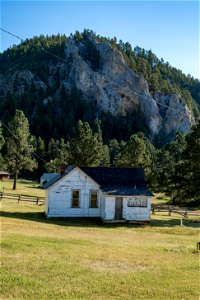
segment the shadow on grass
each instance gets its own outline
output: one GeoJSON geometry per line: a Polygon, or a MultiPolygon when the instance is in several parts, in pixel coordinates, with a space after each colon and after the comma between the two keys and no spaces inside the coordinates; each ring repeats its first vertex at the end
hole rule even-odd
{"type": "MultiPolygon", "coordinates": [[[[170,227],[181,226],[181,219],[179,219],[173,218],[175,219],[165,220],[156,220],[152,219],[151,222],[151,226],[154,227],[164,227],[162,228],[170,227]]],[[[182,219],[182,223],[183,227],[198,228],[199,228],[199,223],[195,222],[195,220],[187,219],[182,219]]]]}
{"type": "MultiPolygon", "coordinates": [[[[174,227],[180,225],[180,219],[160,220],[151,220],[150,224],[146,224],[122,223],[103,223],[101,219],[99,218],[53,218],[47,219],[44,214],[43,212],[8,212],[2,211],[0,215],[7,218],[21,219],[26,220],[49,224],[51,224],[63,226],[86,227],[95,227],[114,228],[119,227],[136,228],[136,227],[140,228],[144,226],[159,227],[174,227]]],[[[185,227],[199,228],[199,224],[186,219],[182,221],[185,227]]]]}

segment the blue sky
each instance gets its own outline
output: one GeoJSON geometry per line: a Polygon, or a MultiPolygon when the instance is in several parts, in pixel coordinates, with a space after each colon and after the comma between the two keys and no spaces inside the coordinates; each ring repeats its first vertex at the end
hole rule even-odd
{"type": "MultiPolygon", "coordinates": [[[[23,39],[42,34],[47,35],[61,33],[68,35],[76,30],[91,29],[101,36],[112,37],[116,36],[118,40],[128,41],[134,47],[137,45],[147,50],[151,49],[159,58],[162,58],[185,73],[200,78],[199,69],[199,1],[93,1],[10,1],[1,1],[1,27],[19,36],[23,39]]],[[[9,36],[5,33],[1,32],[1,51],[19,42],[16,38],[9,36]]]]}

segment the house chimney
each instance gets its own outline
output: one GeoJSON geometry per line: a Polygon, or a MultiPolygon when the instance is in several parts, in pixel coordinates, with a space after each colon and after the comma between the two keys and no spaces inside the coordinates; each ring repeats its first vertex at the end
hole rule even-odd
{"type": "Polygon", "coordinates": [[[60,170],[61,176],[65,173],[66,165],[67,164],[61,163],[60,166],[60,170]]]}

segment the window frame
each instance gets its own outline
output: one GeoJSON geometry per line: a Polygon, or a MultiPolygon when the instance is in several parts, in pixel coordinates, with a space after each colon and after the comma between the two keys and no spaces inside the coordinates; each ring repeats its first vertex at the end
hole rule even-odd
{"type": "Polygon", "coordinates": [[[89,208],[94,209],[100,208],[99,207],[99,200],[98,202],[99,195],[98,190],[93,189],[91,190],[90,191],[89,206],[89,208]],[[93,193],[96,192],[96,206],[94,207],[93,208],[91,204],[92,202],[92,193],[93,193]]]}
{"type": "Polygon", "coordinates": [[[71,192],[71,208],[75,208],[76,210],[76,208],[80,208],[80,196],[81,192],[80,194],[80,189],[72,189],[71,192]],[[78,192],[78,206],[76,207],[73,206],[73,202],[74,198],[73,195],[74,192],[78,192]]]}

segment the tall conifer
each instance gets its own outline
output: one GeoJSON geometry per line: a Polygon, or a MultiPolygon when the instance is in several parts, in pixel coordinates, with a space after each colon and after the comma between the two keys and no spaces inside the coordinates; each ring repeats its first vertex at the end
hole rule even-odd
{"type": "Polygon", "coordinates": [[[8,166],[10,170],[14,177],[13,189],[16,189],[16,185],[18,176],[21,170],[27,170],[31,171],[37,166],[36,162],[32,157],[34,149],[32,145],[32,140],[29,129],[29,123],[22,110],[16,110],[15,116],[13,118],[9,123],[10,134],[7,140],[7,158],[8,166]]]}

